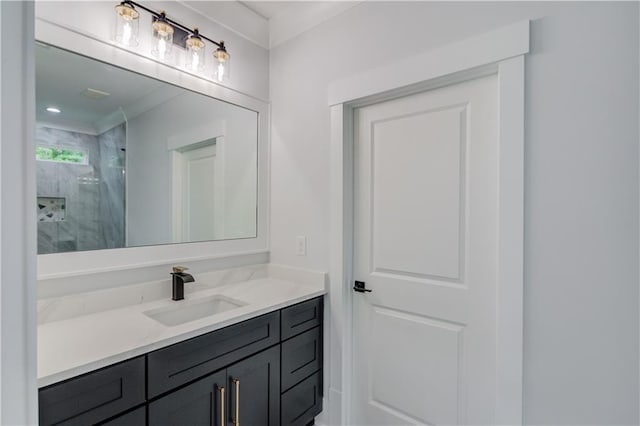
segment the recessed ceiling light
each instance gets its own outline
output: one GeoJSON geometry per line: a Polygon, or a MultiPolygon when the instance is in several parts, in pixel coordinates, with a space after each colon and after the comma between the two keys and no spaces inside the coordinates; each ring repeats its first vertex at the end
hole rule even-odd
{"type": "Polygon", "coordinates": [[[47,107],[46,110],[47,111],[51,113],[55,113],[56,114],[61,113],[61,111],[60,109],[56,107],[50,106],[51,107],[47,107]]]}

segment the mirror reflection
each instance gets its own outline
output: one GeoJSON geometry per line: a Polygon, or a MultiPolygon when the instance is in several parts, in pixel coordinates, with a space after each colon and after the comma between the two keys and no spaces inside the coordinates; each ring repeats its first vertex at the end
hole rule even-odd
{"type": "Polygon", "coordinates": [[[175,243],[256,237],[257,201],[257,157],[258,117],[256,112],[38,42],[36,48],[36,134],[38,254],[175,243]]]}

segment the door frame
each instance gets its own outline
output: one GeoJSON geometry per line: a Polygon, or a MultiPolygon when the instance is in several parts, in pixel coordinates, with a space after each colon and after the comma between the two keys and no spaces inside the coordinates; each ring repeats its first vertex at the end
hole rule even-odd
{"type": "Polygon", "coordinates": [[[334,82],[329,86],[329,104],[331,112],[330,179],[330,249],[329,296],[325,308],[325,317],[330,324],[325,328],[329,366],[325,374],[326,412],[319,422],[330,424],[350,424],[351,416],[352,369],[353,295],[351,285],[353,281],[354,211],[354,109],[360,107],[493,74],[498,76],[499,106],[499,193],[497,317],[497,341],[496,424],[522,425],[523,361],[524,178],[524,142],[525,56],[529,51],[530,22],[525,20],[396,62],[386,66],[334,82]]]}
{"type": "Polygon", "coordinates": [[[225,214],[224,210],[225,202],[225,195],[224,191],[225,187],[225,168],[223,162],[218,160],[224,156],[224,138],[222,136],[209,140],[213,142],[202,145],[195,144],[186,147],[182,150],[173,150],[172,155],[173,174],[172,185],[173,201],[172,205],[173,221],[172,219],[173,238],[173,242],[192,242],[188,239],[185,241],[185,235],[188,235],[187,230],[190,224],[189,219],[185,214],[185,199],[187,195],[186,190],[187,178],[186,174],[187,170],[185,156],[194,150],[206,147],[214,147],[216,159],[216,165],[214,169],[214,195],[216,198],[214,204],[214,239],[224,235],[225,214]],[[220,150],[220,156],[217,154],[220,150]]]}
{"type": "MultiPolygon", "coordinates": [[[[179,150],[173,150],[171,159],[172,163],[172,227],[173,243],[193,242],[191,241],[184,241],[186,222],[184,215],[184,201],[185,195],[184,191],[186,170],[184,157],[185,153],[198,148],[189,148],[194,145],[186,146],[179,150]]],[[[217,236],[224,235],[225,225],[225,169],[224,160],[225,136],[219,136],[211,139],[214,142],[206,146],[215,146],[216,152],[216,167],[214,171],[215,177],[214,191],[217,198],[214,209],[216,218],[214,223],[215,233],[217,236]]]]}
{"type": "MultiPolygon", "coordinates": [[[[171,153],[172,199],[172,238],[174,243],[181,243],[183,238],[183,200],[182,196],[183,184],[183,161],[182,156],[183,152],[194,148],[208,141],[213,140],[216,146],[216,156],[219,160],[219,166],[216,170],[216,180],[221,187],[224,187],[225,170],[224,166],[225,152],[225,148],[226,120],[215,120],[208,124],[194,129],[188,132],[170,136],[167,140],[167,150],[171,153]]],[[[224,218],[224,194],[222,194],[222,200],[217,211],[221,213],[220,217],[224,218]]],[[[224,224],[221,225],[223,231],[224,229],[224,224]]]]}

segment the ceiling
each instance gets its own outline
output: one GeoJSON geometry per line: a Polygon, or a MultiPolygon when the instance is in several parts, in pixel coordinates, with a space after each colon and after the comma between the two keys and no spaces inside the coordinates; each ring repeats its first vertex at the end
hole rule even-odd
{"type": "Polygon", "coordinates": [[[365,0],[336,0],[328,1],[302,0],[278,1],[260,0],[256,1],[236,0],[232,1],[204,0],[180,0],[181,3],[207,19],[216,22],[249,40],[266,49],[270,49],[295,37],[358,4],[365,0]]]}
{"type": "Polygon", "coordinates": [[[178,95],[180,90],[168,84],[113,66],[107,66],[103,63],[60,49],[37,43],[35,51],[36,75],[36,122],[54,124],[68,128],[82,130],[87,133],[100,133],[105,118],[118,113],[123,120],[123,112],[132,111],[132,107],[144,104],[147,109],[151,106],[149,100],[161,97],[168,98],[178,95]],[[105,92],[110,95],[97,100],[83,94],[88,88],[105,92]],[[46,111],[48,106],[54,106],[63,111],[58,114],[53,114],[46,111]]]}
{"type": "Polygon", "coordinates": [[[238,1],[243,5],[256,13],[265,19],[269,20],[270,19],[292,5],[293,1],[238,1]]]}

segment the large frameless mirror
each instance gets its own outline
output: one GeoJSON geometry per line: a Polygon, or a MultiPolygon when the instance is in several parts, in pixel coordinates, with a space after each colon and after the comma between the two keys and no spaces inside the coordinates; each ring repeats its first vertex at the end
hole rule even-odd
{"type": "Polygon", "coordinates": [[[38,253],[43,254],[189,242],[251,238],[257,237],[257,191],[258,113],[238,106],[64,50],[38,42],[36,46],[36,142],[38,253]]]}

